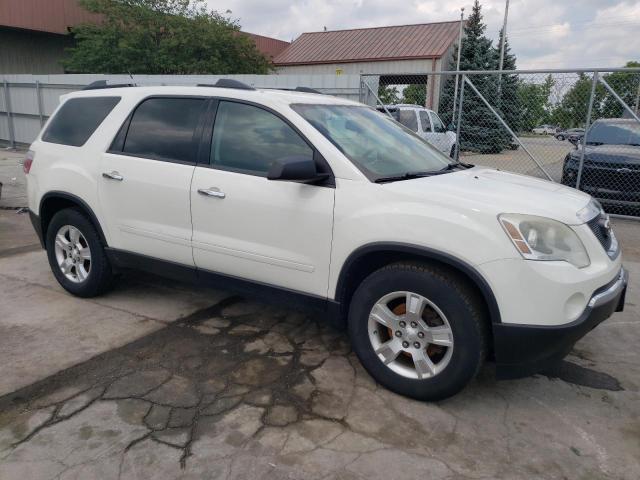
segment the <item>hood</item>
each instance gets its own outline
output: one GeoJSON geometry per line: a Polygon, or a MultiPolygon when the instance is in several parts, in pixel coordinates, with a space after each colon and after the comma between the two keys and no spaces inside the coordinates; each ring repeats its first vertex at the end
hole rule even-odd
{"type": "MultiPolygon", "coordinates": [[[[624,145],[587,145],[585,151],[585,159],[591,162],[596,162],[622,164],[631,164],[640,165],[640,146],[624,145]]],[[[572,158],[579,160],[581,148],[572,151],[572,158]]]]}
{"type": "Polygon", "coordinates": [[[385,185],[394,195],[409,197],[413,200],[423,202],[429,205],[437,205],[467,216],[471,212],[493,216],[503,213],[517,213],[541,216],[555,219],[564,223],[573,225],[581,223],[575,214],[589,203],[591,196],[572,188],[548,181],[535,178],[482,167],[475,167],[467,170],[417,179],[394,182],[385,185]]]}

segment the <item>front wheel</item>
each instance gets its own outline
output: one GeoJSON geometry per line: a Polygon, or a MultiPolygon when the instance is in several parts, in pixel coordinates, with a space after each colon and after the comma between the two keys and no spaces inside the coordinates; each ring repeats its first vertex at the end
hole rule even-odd
{"type": "Polygon", "coordinates": [[[454,159],[455,158],[456,148],[456,144],[452,145],[450,151],[450,155],[449,153],[450,158],[454,159]]]}
{"type": "Polygon", "coordinates": [[[109,289],[113,280],[113,273],[97,230],[90,220],[79,210],[72,208],[59,211],[53,217],[47,229],[46,238],[46,247],[49,264],[56,279],[64,289],[77,296],[84,297],[92,297],[100,294],[109,289]]]}
{"type": "Polygon", "coordinates": [[[349,331],[353,348],[366,370],[382,385],[399,394],[422,400],[440,400],[456,394],[475,377],[486,356],[487,338],[483,310],[476,294],[454,272],[418,263],[396,263],[378,270],[364,280],[353,296],[349,313],[349,331]]]}

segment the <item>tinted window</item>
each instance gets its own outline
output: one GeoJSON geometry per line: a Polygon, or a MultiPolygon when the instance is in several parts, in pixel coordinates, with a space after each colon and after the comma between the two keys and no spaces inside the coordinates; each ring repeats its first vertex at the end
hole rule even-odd
{"type": "Polygon", "coordinates": [[[291,156],[302,156],[313,159],[313,151],[303,139],[285,122],[274,114],[260,108],[244,104],[222,101],[218,106],[214,128],[211,156],[211,164],[218,167],[250,173],[265,175],[274,160],[291,156]]]}
{"type": "Polygon", "coordinates": [[[640,124],[631,120],[627,122],[613,122],[599,121],[595,122],[589,131],[587,137],[587,143],[592,144],[633,145],[640,146],[640,124]]]}
{"type": "Polygon", "coordinates": [[[75,146],[81,146],[85,143],[115,106],[120,101],[120,97],[86,97],[84,98],[73,98],[66,101],[60,108],[42,136],[42,140],[46,142],[75,146]]]}
{"type": "Polygon", "coordinates": [[[434,132],[441,133],[446,132],[446,129],[443,123],[436,113],[432,113],[432,117],[433,123],[434,132]]]}
{"type": "Polygon", "coordinates": [[[418,131],[417,119],[416,114],[414,110],[400,110],[398,120],[401,124],[413,131],[416,132],[418,131]]]}
{"type": "Polygon", "coordinates": [[[431,130],[431,126],[428,114],[424,111],[419,111],[420,120],[422,125],[423,131],[427,131],[430,132],[431,130]]]}
{"type": "Polygon", "coordinates": [[[171,161],[195,162],[199,139],[196,134],[198,124],[206,103],[205,99],[185,98],[151,98],[140,104],[134,113],[127,133],[124,145],[124,152],[133,155],[171,161]]]}

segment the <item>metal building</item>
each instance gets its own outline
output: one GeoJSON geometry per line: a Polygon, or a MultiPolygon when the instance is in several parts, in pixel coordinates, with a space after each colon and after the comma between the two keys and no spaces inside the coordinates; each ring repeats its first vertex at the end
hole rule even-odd
{"type": "Polygon", "coordinates": [[[408,74],[415,74],[415,78],[411,78],[411,83],[427,84],[426,106],[434,108],[438,104],[439,84],[438,76],[430,76],[436,80],[429,83],[424,72],[436,72],[447,70],[458,38],[460,25],[460,21],[368,28],[304,33],[274,59],[278,73],[287,74],[323,75],[362,74],[379,74],[379,85],[405,83],[408,74]],[[398,78],[398,74],[403,74],[404,81],[398,78]]]}
{"type": "MultiPolygon", "coordinates": [[[[64,56],[66,48],[73,46],[74,42],[70,32],[71,28],[82,23],[100,23],[100,16],[86,11],[79,4],[77,0],[0,0],[0,74],[52,74],[65,73],[60,62],[64,56]]],[[[289,42],[250,33],[242,32],[254,41],[258,50],[271,59],[289,46],[289,42]]]]}

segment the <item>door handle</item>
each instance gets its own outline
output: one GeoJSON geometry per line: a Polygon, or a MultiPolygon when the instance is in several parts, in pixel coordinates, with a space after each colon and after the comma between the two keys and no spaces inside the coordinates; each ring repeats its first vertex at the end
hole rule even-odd
{"type": "Polygon", "coordinates": [[[125,178],[116,171],[109,172],[111,173],[105,172],[101,175],[105,178],[118,181],[123,181],[124,179],[125,178]]]}
{"type": "Polygon", "coordinates": [[[216,188],[212,187],[208,189],[198,189],[198,193],[202,195],[223,199],[226,197],[225,193],[220,191],[216,188]]]}

